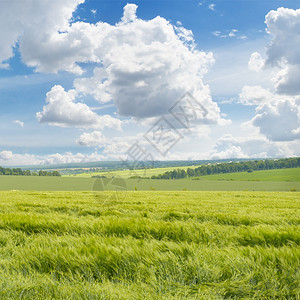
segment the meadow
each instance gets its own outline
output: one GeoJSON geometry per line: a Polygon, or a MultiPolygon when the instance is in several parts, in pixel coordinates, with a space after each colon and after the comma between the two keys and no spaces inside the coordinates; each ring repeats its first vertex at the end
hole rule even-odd
{"type": "Polygon", "coordinates": [[[222,180],[245,181],[271,181],[275,182],[284,181],[289,182],[296,181],[300,181],[300,168],[291,168],[289,169],[280,169],[268,170],[254,171],[250,173],[246,172],[233,173],[223,174],[209,175],[198,177],[198,179],[205,180],[222,180]]]}
{"type": "Polygon", "coordinates": [[[119,193],[113,192],[66,192],[0,191],[0,299],[300,299],[300,233],[299,226],[300,192],[189,192],[140,191],[119,193]]]}
{"type": "MultiPolygon", "coordinates": [[[[222,180],[249,181],[253,180],[258,181],[300,181],[300,168],[286,168],[284,169],[278,169],[264,170],[254,171],[250,173],[246,172],[237,172],[233,173],[221,174],[207,175],[198,177],[198,179],[207,180],[222,180]]],[[[146,178],[151,178],[151,176],[156,175],[162,174],[169,171],[173,171],[175,169],[182,169],[186,171],[189,168],[193,169],[199,166],[184,166],[186,167],[173,168],[175,167],[159,168],[147,169],[127,170],[107,171],[86,173],[82,173],[74,175],[64,175],[64,177],[69,178],[79,177],[82,178],[89,178],[93,176],[104,176],[108,178],[116,177],[117,176],[122,178],[127,179],[131,177],[138,176],[146,178]]]]}
{"type": "MultiPolygon", "coordinates": [[[[115,173],[116,177],[112,178],[93,178],[85,176],[50,177],[46,176],[0,176],[0,190],[27,190],[50,191],[93,191],[114,190],[119,189],[132,191],[136,190],[141,191],[157,190],[168,191],[180,190],[201,191],[300,191],[300,168],[293,169],[285,169],[262,171],[255,171],[251,173],[244,172],[203,176],[195,178],[171,180],[135,179],[128,179],[130,176],[129,170],[126,176],[121,171],[115,173]]],[[[148,176],[156,171],[157,175],[158,169],[153,169],[152,173],[148,170],[137,170],[133,172],[143,172],[148,176]]]]}
{"type": "MultiPolygon", "coordinates": [[[[149,168],[145,169],[129,170],[121,170],[109,171],[93,172],[83,173],[71,175],[63,175],[66,177],[82,177],[101,176],[105,176],[109,178],[111,178],[115,176],[119,176],[124,178],[126,179],[132,176],[150,177],[153,175],[158,175],[168,171],[172,171],[172,170],[176,169],[176,167],[163,167],[161,168],[149,168]]],[[[181,166],[177,168],[187,170],[189,168],[195,168],[198,166],[181,166]]]]}

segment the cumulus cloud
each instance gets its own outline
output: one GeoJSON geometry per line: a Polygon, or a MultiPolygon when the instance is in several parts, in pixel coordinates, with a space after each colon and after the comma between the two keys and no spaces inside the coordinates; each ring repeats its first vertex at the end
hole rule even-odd
{"type": "Polygon", "coordinates": [[[281,7],[276,10],[272,10],[266,15],[265,22],[267,27],[266,30],[272,37],[271,43],[267,46],[266,58],[265,62],[262,58],[260,54],[256,52],[252,54],[249,63],[249,68],[256,71],[261,70],[263,66],[266,67],[275,67],[280,69],[279,71],[273,79],[276,91],[281,94],[298,95],[300,94],[300,87],[298,78],[300,77],[300,51],[299,53],[300,45],[300,9],[295,10],[281,7]]]}
{"type": "Polygon", "coordinates": [[[267,46],[266,59],[264,60],[259,53],[255,52],[251,55],[248,65],[251,70],[258,71],[272,66],[275,74],[271,80],[274,86],[274,91],[267,90],[259,86],[245,86],[240,94],[240,103],[247,105],[257,105],[255,115],[249,123],[258,128],[260,133],[264,135],[271,141],[291,141],[300,139],[300,87],[299,83],[300,73],[300,9],[295,10],[284,8],[280,8],[270,11],[266,16],[265,21],[267,27],[266,30],[272,37],[271,43],[267,46]]]}
{"type": "Polygon", "coordinates": [[[1,151],[0,154],[0,160],[5,160],[3,161],[11,159],[13,157],[13,153],[10,151],[1,151]]]}
{"type": "Polygon", "coordinates": [[[264,103],[269,102],[273,100],[278,98],[278,97],[268,90],[263,88],[260,86],[243,86],[242,91],[239,95],[239,99],[241,104],[248,105],[260,105],[264,103]]]}
{"type": "Polygon", "coordinates": [[[288,98],[284,99],[284,97],[281,101],[277,102],[266,103],[257,107],[255,116],[251,121],[253,125],[259,128],[260,132],[268,138],[273,141],[291,141],[296,139],[300,139],[300,111],[299,107],[300,102],[299,99],[288,98]]]}
{"type": "Polygon", "coordinates": [[[59,85],[55,85],[47,94],[46,97],[46,105],[43,107],[43,111],[36,114],[37,119],[41,123],[47,123],[51,125],[64,127],[71,126],[87,128],[89,127],[101,129],[105,127],[110,127],[114,128],[121,129],[121,121],[110,116],[111,115],[106,115],[100,116],[94,112],[84,103],[76,102],[76,91],[74,90],[65,91],[63,87],[59,85]]]}
{"type": "Polygon", "coordinates": [[[108,138],[104,136],[102,132],[98,131],[91,132],[87,132],[80,135],[76,142],[81,146],[90,147],[94,147],[103,148],[103,154],[107,154],[109,158],[113,153],[113,155],[117,154],[119,155],[118,159],[120,159],[120,155],[123,155],[132,145],[138,141],[139,145],[144,146],[150,146],[148,142],[143,138],[142,132],[136,135],[108,138]]]}
{"type": "Polygon", "coordinates": [[[134,17],[137,6],[126,5],[124,9],[124,15],[121,23],[114,26],[108,25],[105,45],[96,49],[95,53],[102,58],[102,67],[95,67],[93,77],[79,78],[74,81],[74,88],[85,95],[89,94],[102,103],[113,101],[117,109],[119,115],[138,118],[146,118],[167,114],[170,107],[187,91],[191,92],[211,112],[207,117],[214,117],[210,121],[220,122],[219,107],[212,101],[209,87],[203,83],[202,79],[209,67],[214,61],[212,53],[207,53],[196,50],[192,32],[181,26],[174,26],[163,18],[159,17],[146,21],[134,17]]]}
{"type": "Polygon", "coordinates": [[[75,153],[67,152],[63,154],[58,153],[39,157],[39,160],[40,164],[47,165],[52,164],[73,163],[79,163],[95,161],[101,161],[105,159],[106,158],[102,155],[101,155],[96,152],[89,154],[75,153]]]}
{"type": "Polygon", "coordinates": [[[137,18],[136,15],[136,11],[138,6],[134,4],[127,4],[124,8],[124,13],[122,19],[121,19],[123,23],[127,23],[132,22],[137,18]]]}
{"type": "Polygon", "coordinates": [[[300,51],[299,53],[300,45],[300,9],[295,10],[284,8],[280,8],[275,11],[274,10],[269,12],[266,17],[267,30],[273,37],[272,41],[268,48],[266,64],[273,66],[280,66],[283,70],[277,78],[275,82],[276,90],[280,93],[295,95],[300,93],[300,89],[299,80],[295,80],[295,75],[298,79],[300,75],[300,51]]]}
{"type": "Polygon", "coordinates": [[[106,137],[99,131],[94,131],[90,133],[84,133],[80,136],[76,142],[80,145],[83,146],[91,147],[96,146],[100,147],[104,145],[107,141],[106,137]]]}
{"type": "Polygon", "coordinates": [[[36,72],[55,73],[61,71],[71,72],[78,76],[84,73],[83,63],[92,62],[96,65],[91,76],[82,76],[74,81],[74,88],[66,91],[61,85],[56,85],[47,93],[44,108],[35,115],[39,122],[55,126],[89,128],[97,129],[94,133],[84,134],[77,140],[78,144],[88,146],[105,145],[104,150],[108,153],[130,144],[129,140],[116,140],[110,144],[100,131],[103,127],[121,128],[121,121],[109,115],[99,115],[83,101],[92,98],[101,103],[114,103],[119,116],[131,117],[138,121],[169,114],[169,110],[176,101],[188,91],[208,110],[204,122],[222,124],[226,123],[221,116],[219,107],[212,99],[209,86],[203,83],[203,78],[214,61],[213,54],[197,50],[192,31],[183,27],[181,23],[174,25],[164,18],[160,17],[145,21],[137,17],[137,4],[126,4],[121,21],[113,25],[103,22],[92,24],[72,19],[72,14],[83,0],[46,0],[40,3],[33,0],[26,0],[26,6],[17,1],[5,2],[5,8],[0,11],[0,25],[6,26],[12,18],[10,37],[0,36],[0,42],[6,45],[0,52],[0,61],[5,65],[7,59],[13,56],[13,47],[17,45],[23,61],[26,65],[34,68],[36,72]]]}
{"type": "Polygon", "coordinates": [[[258,128],[261,134],[265,135],[269,139],[273,141],[290,141],[300,138],[300,97],[276,94],[259,86],[244,86],[239,96],[240,98],[240,102],[245,105],[255,105],[257,106],[254,118],[249,123],[258,128]]]}
{"type": "MultiPolygon", "coordinates": [[[[137,4],[127,4],[120,22],[114,25],[103,22],[92,24],[72,20],[72,14],[83,0],[52,1],[48,0],[38,3],[32,0],[26,0],[26,5],[17,1],[5,2],[5,9],[1,9],[2,21],[6,29],[11,17],[18,28],[12,27],[9,37],[5,36],[0,37],[0,43],[7,45],[0,57],[1,62],[13,56],[12,47],[18,43],[23,62],[28,66],[34,67],[36,71],[54,73],[60,71],[66,71],[81,75],[84,71],[80,64],[88,62],[98,63],[92,77],[79,78],[74,81],[74,90],[82,95],[91,95],[98,101],[102,103],[113,101],[119,115],[140,118],[146,118],[154,116],[167,114],[171,105],[188,90],[212,112],[207,117],[215,116],[210,121],[219,122],[221,118],[217,104],[212,101],[209,87],[203,83],[202,78],[214,61],[213,55],[196,49],[192,32],[179,24],[175,26],[165,19],[160,17],[145,21],[138,18],[136,14],[137,4]]],[[[71,126],[78,126],[79,109],[84,117],[80,125],[89,126],[95,123],[98,118],[85,104],[76,102],[72,98],[72,90],[59,99],[52,99],[37,116],[40,122],[47,122],[54,125],[71,126]]]]}
{"type": "Polygon", "coordinates": [[[19,166],[24,165],[47,165],[51,164],[72,163],[78,163],[94,161],[101,161],[106,158],[102,155],[95,152],[89,154],[75,153],[67,152],[62,154],[58,153],[51,154],[47,155],[35,155],[26,153],[24,154],[14,153],[10,151],[2,151],[0,154],[0,165],[6,165],[10,166],[17,165],[19,166]]]}
{"type": "Polygon", "coordinates": [[[251,71],[254,71],[259,72],[264,66],[265,62],[261,56],[258,52],[253,52],[255,53],[252,53],[248,63],[248,66],[251,71]]]}
{"type": "Polygon", "coordinates": [[[227,133],[218,140],[210,157],[213,159],[240,158],[262,158],[281,157],[285,157],[296,156],[300,154],[296,150],[299,142],[274,142],[269,140],[263,136],[235,137],[227,133]]]}
{"type": "Polygon", "coordinates": [[[0,41],[1,45],[0,54],[0,63],[14,56],[13,48],[19,43],[20,51],[24,62],[28,65],[36,68],[37,71],[50,72],[56,72],[61,69],[65,69],[71,72],[78,73],[82,71],[80,67],[73,62],[75,61],[90,60],[92,54],[86,52],[85,43],[90,41],[78,39],[78,32],[74,27],[72,36],[68,36],[62,33],[70,29],[70,22],[73,13],[78,5],[85,0],[68,0],[64,1],[56,0],[47,0],[38,2],[33,0],[26,0],[24,1],[5,1],[1,3],[0,20],[0,27],[5,29],[0,31],[0,41]]]}

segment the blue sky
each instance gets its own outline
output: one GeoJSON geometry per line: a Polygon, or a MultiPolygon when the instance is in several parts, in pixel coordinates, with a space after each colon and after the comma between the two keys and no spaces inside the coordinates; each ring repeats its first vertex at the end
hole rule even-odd
{"type": "Polygon", "coordinates": [[[286,157],[300,155],[300,9],[299,1],[192,1],[123,1],[45,0],[36,5],[33,0],[19,1],[1,0],[0,16],[0,165],[24,165],[128,159],[138,159],[137,154],[131,155],[134,145],[144,154],[158,160],[229,158],[286,157]],[[182,111],[191,118],[187,124],[181,124],[169,110],[177,101],[182,111]],[[199,106],[203,108],[202,114],[195,114],[199,106]],[[189,106],[193,101],[194,107],[189,106]]]}

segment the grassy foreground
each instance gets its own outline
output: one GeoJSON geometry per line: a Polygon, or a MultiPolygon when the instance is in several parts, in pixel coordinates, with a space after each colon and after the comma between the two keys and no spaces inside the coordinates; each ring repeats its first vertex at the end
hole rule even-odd
{"type": "Polygon", "coordinates": [[[0,299],[228,299],[300,299],[300,235],[299,224],[300,194],[288,192],[275,193],[269,192],[130,192],[119,194],[112,192],[1,192],[0,199],[0,299]]]}

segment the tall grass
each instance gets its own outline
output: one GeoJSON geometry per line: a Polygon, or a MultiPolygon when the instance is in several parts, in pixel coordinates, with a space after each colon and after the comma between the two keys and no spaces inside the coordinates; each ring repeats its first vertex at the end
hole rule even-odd
{"type": "Polygon", "coordinates": [[[87,192],[0,192],[0,299],[208,299],[300,299],[300,243],[299,216],[300,200],[299,193],[229,192],[154,192],[132,192],[122,201],[113,198],[109,192],[96,194],[87,192]]]}

